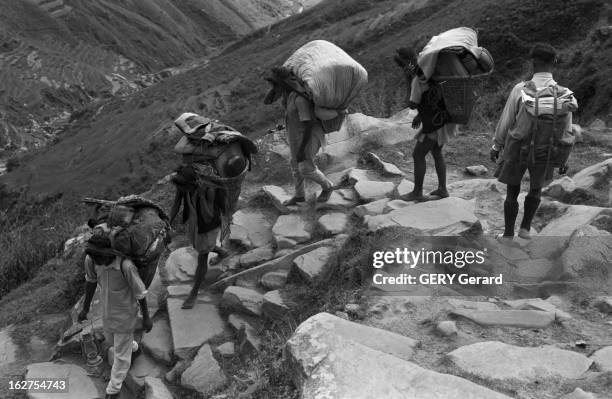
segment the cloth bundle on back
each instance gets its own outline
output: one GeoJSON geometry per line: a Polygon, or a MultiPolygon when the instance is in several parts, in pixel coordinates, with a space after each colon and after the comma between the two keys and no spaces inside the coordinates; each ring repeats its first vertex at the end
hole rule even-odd
{"type": "Polygon", "coordinates": [[[175,125],[183,135],[175,147],[175,151],[182,156],[183,163],[171,180],[176,185],[177,191],[170,218],[172,222],[183,205],[183,223],[187,223],[187,233],[194,249],[198,252],[198,265],[191,293],[184,303],[182,308],[193,308],[200,286],[206,275],[208,264],[208,254],[215,251],[221,257],[225,251],[216,245],[217,237],[222,242],[229,233],[231,220],[239,198],[243,180],[251,165],[251,155],[257,153],[257,147],[252,141],[231,127],[220,122],[192,113],[184,113],[175,121],[175,125]]]}
{"type": "Polygon", "coordinates": [[[109,237],[114,254],[131,259],[138,269],[139,274],[147,288],[150,284],[155,274],[159,259],[166,248],[169,228],[168,218],[163,210],[152,201],[136,195],[131,195],[119,198],[116,202],[87,198],[82,201],[86,203],[96,205],[94,217],[90,219],[88,223],[94,230],[94,235],[104,235],[109,237]]]}
{"type": "Polygon", "coordinates": [[[313,102],[315,115],[323,122],[327,132],[338,130],[347,112],[348,108],[368,82],[368,74],[364,67],[333,43],[323,40],[315,40],[304,45],[294,52],[285,62],[283,66],[291,70],[304,86],[306,95],[313,102]]]}

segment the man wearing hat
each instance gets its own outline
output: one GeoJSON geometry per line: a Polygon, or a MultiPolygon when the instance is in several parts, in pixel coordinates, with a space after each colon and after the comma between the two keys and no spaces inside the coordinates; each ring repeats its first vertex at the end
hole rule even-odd
{"type": "MultiPolygon", "coordinates": [[[[552,179],[553,169],[548,162],[542,163],[526,163],[522,158],[523,149],[529,144],[530,136],[540,133],[533,130],[530,120],[522,100],[522,93],[533,88],[536,92],[544,88],[557,87],[557,83],[553,78],[552,71],[557,58],[556,50],[549,44],[535,44],[530,52],[530,57],[534,75],[529,82],[519,82],[513,89],[510,94],[496,129],[490,154],[491,161],[497,162],[503,149],[503,156],[499,163],[498,168],[495,174],[499,181],[507,185],[507,193],[504,205],[505,230],[500,238],[510,239],[514,237],[515,224],[519,209],[518,197],[520,192],[522,179],[526,171],[529,171],[530,189],[524,201],[524,213],[518,234],[519,238],[530,239],[531,223],[539,206],[542,187],[552,179]]],[[[578,108],[577,100],[570,95],[562,104],[561,114],[566,115],[563,129],[567,133],[572,134],[572,112],[578,108]]],[[[558,171],[565,173],[566,166],[558,171]]]]}
{"type": "Polygon", "coordinates": [[[284,67],[273,68],[271,76],[266,78],[273,86],[264,99],[264,104],[270,104],[281,98],[285,109],[285,116],[286,134],[291,153],[291,166],[295,189],[294,196],[283,204],[288,206],[297,204],[305,201],[305,179],[313,181],[322,187],[322,191],[316,201],[325,203],[330,197],[333,191],[333,184],[321,171],[315,163],[316,155],[321,147],[325,142],[325,131],[322,121],[315,116],[313,103],[307,97],[303,86],[289,69],[284,67]]]}
{"type": "Polygon", "coordinates": [[[82,309],[78,316],[78,322],[86,320],[97,285],[100,287],[100,296],[105,342],[113,346],[113,362],[110,378],[106,390],[106,399],[114,399],[118,398],[123,383],[130,368],[133,348],[138,346],[134,344],[134,332],[137,326],[139,304],[143,319],[142,323],[144,332],[151,332],[152,324],[148,310],[146,299],[147,292],[136,267],[132,261],[119,255],[112,249],[110,240],[106,235],[95,235],[87,242],[85,264],[85,296],[82,309]]]}

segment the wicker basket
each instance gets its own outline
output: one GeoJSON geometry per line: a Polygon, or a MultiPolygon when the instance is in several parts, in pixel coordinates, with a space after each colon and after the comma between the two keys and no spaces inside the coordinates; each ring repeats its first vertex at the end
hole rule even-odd
{"type": "Polygon", "coordinates": [[[446,108],[450,117],[449,123],[466,124],[469,122],[473,108],[481,92],[484,81],[492,72],[492,71],[486,73],[462,77],[456,76],[448,76],[436,77],[436,82],[440,85],[446,108]]]}

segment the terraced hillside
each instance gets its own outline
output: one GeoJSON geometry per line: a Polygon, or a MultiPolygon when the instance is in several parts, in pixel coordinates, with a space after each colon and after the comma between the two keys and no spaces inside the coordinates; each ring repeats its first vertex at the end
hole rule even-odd
{"type": "Polygon", "coordinates": [[[0,121],[0,149],[13,150],[22,146],[31,147],[45,142],[44,133],[32,135],[33,121],[40,123],[65,111],[71,112],[96,99],[133,92],[144,85],[143,75],[211,55],[228,43],[253,30],[302,10],[302,4],[295,0],[264,0],[242,1],[227,0],[207,1],[202,0],[174,1],[169,0],[119,1],[20,0],[0,2],[0,121]]]}

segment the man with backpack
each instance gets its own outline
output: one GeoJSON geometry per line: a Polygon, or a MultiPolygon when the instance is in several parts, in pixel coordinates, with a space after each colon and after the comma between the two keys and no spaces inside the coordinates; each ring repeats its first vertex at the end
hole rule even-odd
{"type": "Polygon", "coordinates": [[[151,332],[152,324],[149,314],[146,299],[147,292],[136,267],[133,262],[126,258],[118,255],[112,248],[110,239],[103,235],[94,235],[87,243],[86,249],[85,270],[86,274],[85,295],[82,309],[78,316],[78,321],[81,322],[86,319],[97,286],[100,286],[100,296],[105,342],[113,346],[113,363],[109,380],[106,390],[106,399],[117,399],[123,383],[130,368],[133,349],[135,346],[134,335],[137,325],[139,305],[142,315],[142,327],[145,332],[151,332]]]}
{"type": "Polygon", "coordinates": [[[267,79],[273,86],[263,102],[269,105],[281,97],[285,111],[285,120],[287,140],[290,148],[291,156],[291,166],[295,189],[294,196],[283,204],[287,206],[295,205],[305,201],[305,178],[319,184],[322,190],[316,202],[326,202],[330,197],[333,190],[333,184],[315,164],[316,155],[321,147],[325,142],[325,131],[322,121],[315,116],[312,102],[304,94],[306,90],[287,67],[278,67],[272,69],[272,76],[267,79]]]}
{"type": "Polygon", "coordinates": [[[209,253],[214,251],[221,257],[227,256],[227,252],[216,245],[218,238],[222,243],[229,234],[231,219],[236,207],[245,175],[250,168],[250,156],[258,152],[256,145],[248,138],[229,126],[217,121],[192,113],[184,113],[174,123],[183,135],[175,147],[175,152],[181,154],[183,162],[174,175],[172,181],[176,188],[176,194],[170,217],[171,225],[183,207],[182,222],[187,225],[186,233],[194,249],[198,252],[197,265],[192,288],[189,295],[182,305],[182,309],[190,309],[194,307],[200,288],[207,274],[209,253]]]}
{"type": "Polygon", "coordinates": [[[490,156],[492,162],[497,162],[503,149],[503,156],[499,162],[495,175],[500,182],[507,184],[507,193],[504,206],[505,229],[502,238],[512,239],[519,208],[518,198],[524,173],[529,170],[530,188],[524,202],[524,213],[518,236],[529,240],[532,220],[539,206],[542,186],[552,179],[554,167],[563,175],[567,170],[567,159],[574,143],[574,137],[572,131],[572,113],[579,107],[571,91],[556,84],[551,72],[556,61],[556,50],[548,44],[535,44],[531,50],[530,55],[534,74],[530,81],[518,83],[510,94],[496,129],[490,156]]]}

